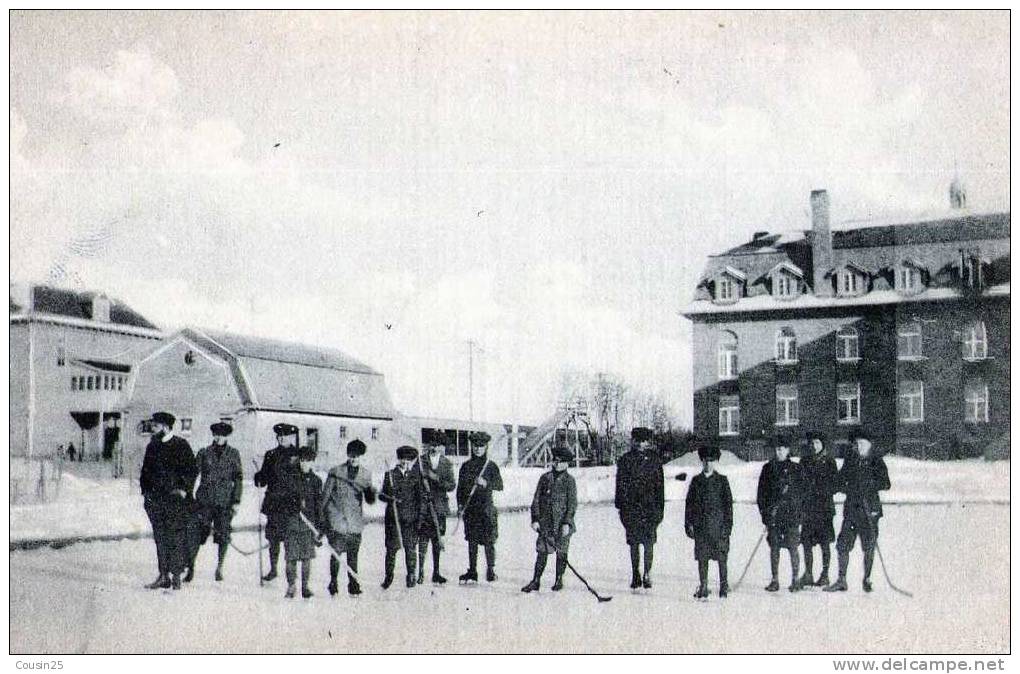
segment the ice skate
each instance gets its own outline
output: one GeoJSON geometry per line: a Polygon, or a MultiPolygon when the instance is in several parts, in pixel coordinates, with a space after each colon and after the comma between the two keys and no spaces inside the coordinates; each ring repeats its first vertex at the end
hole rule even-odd
{"type": "Polygon", "coordinates": [[[458,578],[460,584],[465,584],[471,582],[478,582],[478,578],[477,571],[470,569],[458,578]]]}
{"type": "Polygon", "coordinates": [[[777,592],[780,588],[779,584],[777,580],[773,579],[764,589],[768,592],[777,592]]]}
{"type": "Polygon", "coordinates": [[[354,596],[361,595],[362,591],[359,584],[355,581],[351,580],[348,585],[348,591],[349,595],[354,596]]]}
{"type": "Polygon", "coordinates": [[[489,567],[486,572],[486,578],[487,582],[492,582],[497,581],[498,577],[493,568],[489,567]]]}
{"type": "Polygon", "coordinates": [[[822,591],[829,592],[846,592],[848,588],[845,579],[840,578],[830,585],[826,586],[822,591]]]}
{"type": "Polygon", "coordinates": [[[642,581],[642,587],[645,589],[652,589],[652,581],[649,574],[646,573],[642,581]]]}
{"type": "Polygon", "coordinates": [[[524,593],[536,592],[540,590],[540,582],[536,579],[532,579],[528,584],[521,588],[521,591],[524,593]]]}
{"type": "Polygon", "coordinates": [[[308,599],[314,596],[314,593],[306,586],[302,586],[301,594],[304,599],[308,599]]]}
{"type": "Polygon", "coordinates": [[[392,585],[393,579],[393,574],[387,574],[381,584],[382,589],[388,589],[392,585]]]}
{"type": "Polygon", "coordinates": [[[435,584],[445,584],[448,580],[437,572],[434,572],[431,578],[431,582],[435,584]]]}
{"type": "Polygon", "coordinates": [[[694,598],[699,599],[707,599],[709,595],[709,591],[706,586],[700,585],[694,594],[694,598]]]}
{"type": "Polygon", "coordinates": [[[156,580],[144,586],[147,589],[169,589],[171,586],[171,582],[169,578],[166,574],[160,574],[156,580]]]}
{"type": "Polygon", "coordinates": [[[862,582],[862,588],[864,592],[868,593],[872,592],[872,585],[869,579],[864,579],[862,582]]]}

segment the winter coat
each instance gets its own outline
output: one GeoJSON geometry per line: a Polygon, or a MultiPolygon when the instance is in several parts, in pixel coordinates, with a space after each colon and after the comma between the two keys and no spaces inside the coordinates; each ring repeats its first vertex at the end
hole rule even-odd
{"type": "MultiPolygon", "coordinates": [[[[174,435],[167,441],[153,437],[146,447],[140,477],[140,490],[146,500],[153,499],[169,500],[175,490],[183,490],[186,494],[186,499],[190,500],[197,473],[195,458],[188,442],[182,438],[174,435]]],[[[185,499],[181,499],[180,505],[183,510],[185,499]]]]}
{"type": "Polygon", "coordinates": [[[826,453],[822,452],[801,458],[800,464],[804,486],[804,498],[803,507],[805,518],[822,518],[831,519],[835,514],[835,507],[833,497],[837,487],[837,465],[834,459],[826,453]]]}
{"type": "Polygon", "coordinates": [[[279,477],[280,469],[290,463],[290,458],[299,450],[295,447],[288,447],[278,446],[266,452],[261,468],[254,474],[254,482],[257,487],[265,487],[266,491],[260,511],[267,516],[275,515],[281,512],[281,504],[279,492],[279,477]]]}
{"type": "Polygon", "coordinates": [[[323,520],[331,531],[343,534],[361,534],[365,525],[363,514],[362,502],[375,503],[375,490],[371,483],[372,477],[370,471],[363,466],[353,467],[348,461],[332,468],[328,473],[323,492],[323,520]]]}
{"type": "Polygon", "coordinates": [[[766,527],[776,527],[780,529],[789,529],[797,527],[802,523],[804,488],[801,467],[789,459],[781,462],[773,458],[765,464],[760,475],[757,492],[757,502],[762,520],[766,527]]]}
{"type": "Polygon", "coordinates": [[[733,523],[733,500],[728,478],[715,471],[710,477],[703,472],[696,475],[692,480],[686,497],[685,512],[685,533],[695,541],[695,555],[697,559],[716,559],[729,551],[729,540],[733,523]]]}
{"type": "Polygon", "coordinates": [[[434,470],[427,456],[422,458],[419,467],[424,473],[427,490],[426,497],[430,498],[437,517],[442,518],[451,514],[448,493],[456,489],[457,483],[454,474],[452,463],[444,456],[440,456],[437,466],[434,470]]]}
{"type": "Polygon", "coordinates": [[[621,456],[617,463],[617,470],[614,502],[622,522],[630,537],[631,531],[654,535],[656,529],[663,519],[664,509],[664,484],[663,467],[657,455],[652,453],[634,449],[621,456]]]}
{"type": "Polygon", "coordinates": [[[493,491],[503,491],[503,483],[500,471],[497,465],[485,456],[479,457],[473,456],[462,465],[459,471],[456,495],[458,506],[463,518],[465,539],[469,542],[485,545],[495,542],[498,537],[498,515],[493,498],[493,491]],[[480,476],[488,482],[485,487],[475,485],[475,481],[480,476]]]}
{"type": "Polygon", "coordinates": [[[844,519],[848,517],[865,517],[875,521],[883,515],[883,511],[879,491],[888,490],[891,486],[886,465],[881,457],[872,455],[863,459],[855,453],[851,453],[846,459],[837,476],[837,491],[847,494],[844,506],[844,519]]]}
{"type": "Polygon", "coordinates": [[[286,560],[291,561],[310,559],[315,557],[316,533],[323,534],[324,524],[321,519],[322,508],[321,497],[323,484],[320,478],[311,471],[303,472],[297,463],[281,465],[278,476],[279,506],[278,514],[284,519],[286,560]],[[316,528],[314,532],[301,515],[316,528]]]}
{"type": "Polygon", "coordinates": [[[227,507],[240,503],[243,489],[243,475],[239,453],[234,447],[227,445],[220,446],[213,444],[199,450],[196,460],[200,482],[195,495],[197,501],[205,505],[221,507],[227,507]]]}
{"type": "Polygon", "coordinates": [[[531,521],[540,525],[539,534],[558,542],[562,536],[562,525],[568,525],[569,529],[568,537],[576,531],[574,520],[577,504],[577,494],[575,478],[566,471],[551,470],[542,475],[537,485],[531,506],[531,521]]]}
{"type": "Polygon", "coordinates": [[[379,498],[387,503],[385,514],[385,537],[387,541],[399,541],[397,523],[398,517],[400,534],[416,532],[422,520],[425,504],[423,487],[420,473],[415,468],[402,473],[398,466],[384,474],[383,483],[379,498]]]}

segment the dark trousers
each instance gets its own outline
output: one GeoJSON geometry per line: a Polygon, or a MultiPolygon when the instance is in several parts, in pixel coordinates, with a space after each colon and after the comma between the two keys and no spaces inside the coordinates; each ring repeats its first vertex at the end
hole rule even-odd
{"type": "Polygon", "coordinates": [[[870,579],[879,530],[877,519],[872,520],[865,515],[845,514],[836,544],[839,568],[839,578],[845,581],[846,573],[849,562],[849,554],[859,536],[864,555],[864,580],[870,579]]]}
{"type": "MultiPolygon", "coordinates": [[[[329,544],[335,553],[345,555],[347,564],[353,572],[358,573],[358,559],[361,541],[361,534],[346,533],[339,533],[331,531],[327,536],[329,544]]],[[[340,568],[340,561],[334,556],[330,557],[330,577],[333,582],[337,579],[340,568]]],[[[348,573],[349,582],[356,583],[354,576],[348,573]]]]}
{"type": "MultiPolygon", "coordinates": [[[[405,523],[401,521],[401,538],[404,555],[406,573],[409,578],[416,573],[417,555],[417,527],[415,521],[405,523]]],[[[392,531],[392,533],[388,532],[386,544],[385,570],[386,578],[392,578],[394,572],[397,553],[396,531],[392,531]]]]}
{"type": "Polygon", "coordinates": [[[158,568],[161,575],[170,574],[181,574],[190,562],[190,550],[188,518],[184,500],[174,495],[149,496],[145,500],[145,509],[151,524],[157,555],[158,568]]]}
{"type": "MultiPolygon", "coordinates": [[[[469,542],[469,571],[477,571],[478,543],[469,542]]],[[[487,568],[494,569],[496,558],[495,547],[494,543],[484,545],[487,568]]]]}
{"type": "MultiPolygon", "coordinates": [[[[721,588],[728,588],[728,577],[727,554],[720,554],[717,558],[719,581],[721,588]]],[[[709,565],[710,559],[707,557],[697,560],[698,564],[699,581],[701,588],[707,588],[708,582],[709,565]]]]}
{"type": "Polygon", "coordinates": [[[653,564],[654,556],[654,543],[650,542],[643,543],[634,543],[630,544],[630,553],[632,569],[632,574],[634,578],[641,578],[641,554],[640,547],[644,546],[644,559],[643,570],[646,577],[650,572],[653,564]]]}
{"type": "MultiPolygon", "coordinates": [[[[546,567],[549,554],[549,552],[539,552],[537,554],[534,569],[534,575],[533,580],[536,582],[540,581],[546,567]]],[[[567,568],[568,557],[566,552],[556,552],[556,578],[561,579],[567,568]]]]}

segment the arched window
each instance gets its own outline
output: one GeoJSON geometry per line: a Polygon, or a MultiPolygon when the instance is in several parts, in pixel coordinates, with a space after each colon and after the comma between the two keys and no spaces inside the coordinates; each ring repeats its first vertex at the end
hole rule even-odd
{"type": "Polygon", "coordinates": [[[737,336],[733,333],[729,331],[722,331],[720,334],[717,353],[718,355],[718,378],[721,380],[732,380],[738,378],[738,343],[737,336]]]}
{"type": "Polygon", "coordinates": [[[777,362],[784,362],[791,363],[797,361],[797,344],[795,332],[789,327],[784,327],[777,333],[776,344],[776,358],[777,362]]]}
{"type": "Polygon", "coordinates": [[[859,360],[860,356],[859,341],[859,335],[856,329],[850,326],[844,326],[837,332],[836,351],[836,356],[837,360],[846,361],[852,361],[859,360]]]}
{"type": "Polygon", "coordinates": [[[922,331],[920,323],[916,321],[910,321],[899,326],[897,337],[897,350],[899,359],[916,359],[923,357],[922,343],[922,331]]]}
{"type": "Polygon", "coordinates": [[[987,335],[985,325],[982,321],[976,321],[968,326],[964,336],[963,347],[963,358],[970,360],[975,360],[987,358],[987,335]]]}

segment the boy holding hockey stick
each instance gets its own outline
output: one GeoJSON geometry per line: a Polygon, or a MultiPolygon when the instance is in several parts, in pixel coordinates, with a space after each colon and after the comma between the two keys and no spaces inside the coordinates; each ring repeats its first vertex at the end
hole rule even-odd
{"type": "Polygon", "coordinates": [[[527,593],[540,590],[541,577],[546,567],[548,554],[556,552],[556,576],[552,591],[560,591],[563,587],[563,578],[567,565],[570,538],[576,530],[574,520],[577,504],[575,479],[566,471],[574,457],[569,448],[560,446],[553,450],[553,469],[543,474],[538,483],[531,507],[532,528],[539,534],[536,543],[536,558],[533,578],[521,591],[527,593]]]}

